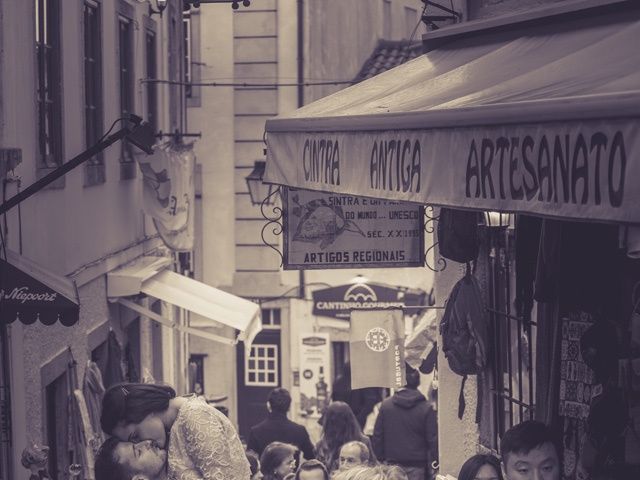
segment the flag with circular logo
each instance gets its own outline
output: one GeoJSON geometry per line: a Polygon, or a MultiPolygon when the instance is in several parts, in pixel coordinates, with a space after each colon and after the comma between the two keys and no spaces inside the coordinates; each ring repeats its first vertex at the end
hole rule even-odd
{"type": "Polygon", "coordinates": [[[403,311],[398,309],[386,309],[384,310],[357,310],[351,312],[350,335],[351,377],[352,389],[371,387],[399,388],[405,385],[404,352],[404,332],[403,311]]]}

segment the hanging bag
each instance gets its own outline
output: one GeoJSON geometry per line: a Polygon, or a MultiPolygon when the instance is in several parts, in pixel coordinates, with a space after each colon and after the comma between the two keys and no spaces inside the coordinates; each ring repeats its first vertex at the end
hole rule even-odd
{"type": "Polygon", "coordinates": [[[442,207],[440,212],[437,229],[438,242],[440,255],[445,258],[462,263],[473,261],[477,258],[480,244],[478,230],[479,216],[478,212],[452,209],[442,207]]]}
{"type": "MultiPolygon", "coordinates": [[[[440,324],[440,331],[442,339],[442,349],[451,370],[455,373],[463,377],[460,391],[458,415],[461,419],[465,409],[464,388],[468,375],[474,375],[483,371],[488,363],[489,339],[488,321],[483,300],[482,292],[476,279],[471,273],[471,269],[468,265],[466,275],[455,284],[445,306],[445,311],[440,324]]],[[[476,412],[480,412],[480,403],[476,412]]]]}

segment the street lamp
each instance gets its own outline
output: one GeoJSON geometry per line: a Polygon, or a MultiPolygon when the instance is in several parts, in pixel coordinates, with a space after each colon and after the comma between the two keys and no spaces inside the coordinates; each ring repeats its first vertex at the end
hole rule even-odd
{"type": "MultiPolygon", "coordinates": [[[[264,175],[266,167],[266,162],[263,160],[255,160],[252,172],[245,178],[250,196],[252,205],[259,205],[263,204],[268,205],[275,203],[275,195],[273,195],[276,187],[275,185],[263,182],[264,175]]],[[[264,149],[263,153],[266,157],[266,149],[264,149]]]]}
{"type": "Polygon", "coordinates": [[[157,10],[154,10],[152,6],[152,0],[149,0],[149,17],[153,16],[155,14],[159,14],[161,17],[164,10],[165,10],[167,6],[168,0],[155,0],[157,10]]]}
{"type": "Polygon", "coordinates": [[[494,211],[485,211],[484,214],[485,225],[488,227],[509,227],[511,223],[511,214],[494,211]]]}

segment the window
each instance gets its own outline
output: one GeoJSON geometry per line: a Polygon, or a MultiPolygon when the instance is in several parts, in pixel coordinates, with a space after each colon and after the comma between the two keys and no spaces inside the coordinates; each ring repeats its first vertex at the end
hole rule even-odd
{"type": "Polygon", "coordinates": [[[418,14],[416,8],[406,7],[406,5],[404,9],[405,15],[405,35],[407,39],[411,39],[413,35],[414,30],[418,31],[417,30],[418,14]]]}
{"type": "Polygon", "coordinates": [[[184,71],[183,80],[185,83],[185,96],[189,99],[192,95],[192,90],[190,84],[192,80],[192,23],[191,12],[183,12],[184,55],[184,71]]]}
{"type": "Polygon", "coordinates": [[[262,319],[262,325],[264,329],[281,329],[281,309],[262,309],[261,313],[262,319]]]}
{"type": "Polygon", "coordinates": [[[383,39],[390,40],[392,37],[392,15],[391,0],[383,0],[383,39]]]}
{"type": "Polygon", "coordinates": [[[278,386],[279,382],[278,375],[278,345],[270,344],[252,344],[250,355],[245,358],[245,386],[278,386]]]}
{"type": "Polygon", "coordinates": [[[515,288],[511,288],[515,284],[514,254],[515,250],[513,232],[500,229],[488,229],[489,241],[488,275],[489,289],[488,307],[493,347],[491,362],[491,416],[492,420],[490,445],[485,445],[497,451],[499,447],[499,438],[512,426],[530,418],[534,418],[535,410],[535,358],[536,324],[515,315],[512,311],[515,299],[515,288]]]}
{"type": "MultiPolygon", "coordinates": [[[[118,34],[119,56],[120,99],[121,115],[124,116],[134,111],[134,67],[133,54],[134,50],[133,37],[134,31],[132,19],[122,15],[118,15],[118,34]]],[[[135,177],[135,164],[133,154],[133,148],[131,144],[123,140],[121,143],[121,179],[129,179],[135,177]]]]}
{"type": "MultiPolygon", "coordinates": [[[[101,138],[103,129],[102,74],[101,62],[102,58],[100,4],[92,0],[86,0],[84,6],[84,70],[85,92],[85,131],[86,149],[97,143],[101,138]]],[[[103,153],[101,152],[89,159],[85,167],[85,185],[104,183],[105,179],[105,170],[103,153]]]]}
{"type": "MultiPolygon", "coordinates": [[[[167,10],[169,18],[168,47],[168,80],[175,82],[181,82],[183,78],[181,71],[183,67],[183,58],[181,36],[182,21],[176,8],[169,3],[167,10]]],[[[181,122],[181,97],[182,87],[177,84],[171,84],[168,86],[169,94],[169,128],[172,133],[180,130],[181,122]]]]}
{"type": "MultiPolygon", "coordinates": [[[[147,30],[145,37],[146,61],[146,75],[147,79],[157,79],[157,65],[156,61],[157,45],[156,34],[151,30],[147,30]]],[[[158,116],[158,106],[157,83],[149,82],[145,84],[146,89],[147,111],[147,120],[156,133],[159,127],[158,116]]]]}
{"type": "Polygon", "coordinates": [[[38,167],[43,168],[55,168],[63,163],[62,140],[62,94],[60,24],[60,0],[35,0],[35,30],[37,69],[37,90],[36,94],[38,110],[38,167]]]}

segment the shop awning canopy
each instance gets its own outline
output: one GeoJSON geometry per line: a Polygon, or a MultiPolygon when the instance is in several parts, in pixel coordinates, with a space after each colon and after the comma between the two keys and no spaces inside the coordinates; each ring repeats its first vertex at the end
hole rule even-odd
{"type": "Polygon", "coordinates": [[[47,326],[59,322],[66,327],[76,324],[79,319],[79,304],[76,286],[73,281],[63,276],[56,274],[36,263],[14,252],[7,250],[7,260],[0,260],[0,323],[11,323],[17,320],[27,325],[39,321],[47,326]]]}
{"type": "Polygon", "coordinates": [[[448,44],[443,29],[434,33],[439,46],[421,57],[266,123],[268,150],[265,182],[306,189],[461,208],[527,212],[543,215],[623,222],[640,222],[640,80],[640,11],[637,7],[596,15],[574,15],[561,21],[522,23],[509,29],[483,28],[480,22],[470,35],[454,35],[448,44]]]}
{"type": "Polygon", "coordinates": [[[171,327],[181,328],[188,333],[223,343],[234,344],[240,340],[249,346],[261,328],[261,311],[259,305],[185,276],[165,269],[167,259],[146,257],[137,263],[108,274],[108,297],[117,298],[120,303],[152,319],[171,327]],[[122,297],[137,295],[141,293],[156,298],[196,314],[200,319],[193,319],[189,326],[177,326],[168,319],[130,300],[122,297]],[[218,327],[223,325],[239,330],[237,339],[217,335],[201,328],[218,327]]]}

